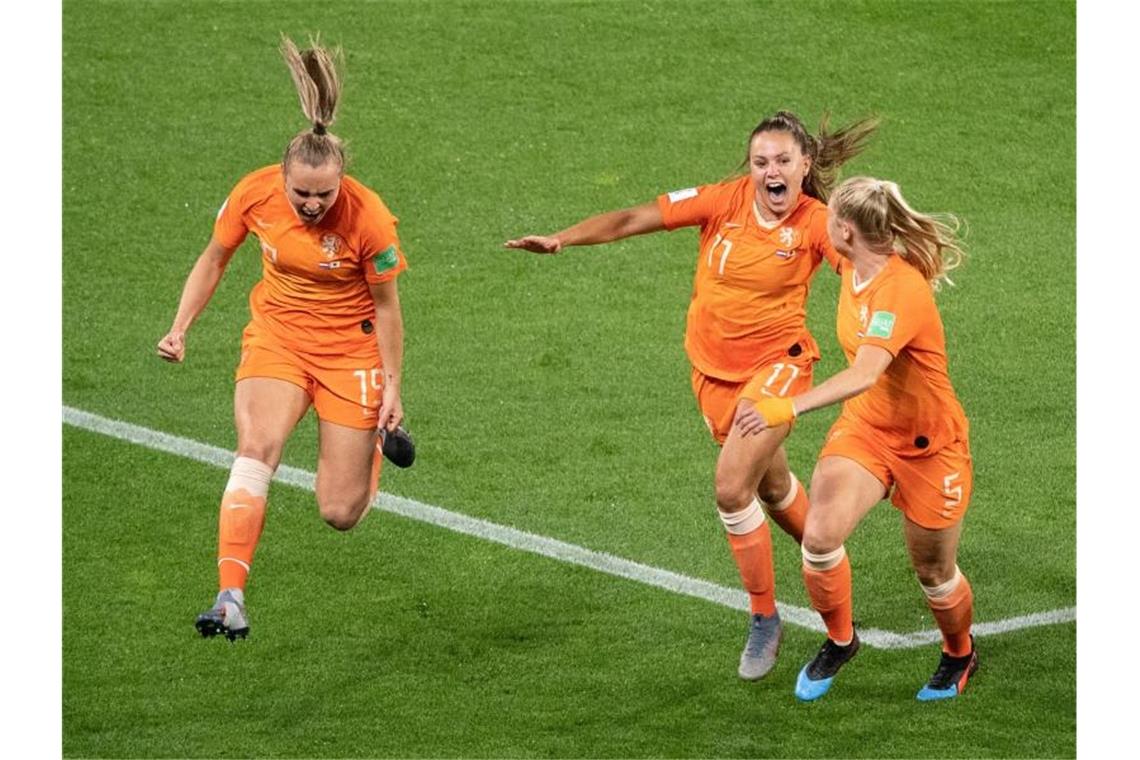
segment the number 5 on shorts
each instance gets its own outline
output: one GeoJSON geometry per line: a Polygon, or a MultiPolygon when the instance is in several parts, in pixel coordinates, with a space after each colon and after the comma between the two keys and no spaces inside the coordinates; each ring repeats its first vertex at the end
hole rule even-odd
{"type": "Polygon", "coordinates": [[[954,472],[944,477],[944,489],[943,494],[948,498],[944,503],[945,507],[949,508],[958,506],[961,502],[963,494],[962,484],[954,485],[952,483],[960,477],[960,472],[954,472]]]}

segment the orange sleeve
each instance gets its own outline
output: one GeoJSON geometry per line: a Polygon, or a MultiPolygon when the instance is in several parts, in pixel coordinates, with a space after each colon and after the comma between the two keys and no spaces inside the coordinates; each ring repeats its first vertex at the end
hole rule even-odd
{"type": "Polygon", "coordinates": [[[813,212],[809,225],[810,247],[814,255],[828,262],[832,269],[836,272],[840,272],[840,264],[842,257],[834,247],[831,242],[827,227],[829,213],[826,206],[813,212]]]}
{"type": "Polygon", "coordinates": [[[244,210],[244,197],[246,193],[247,182],[244,178],[234,188],[224,202],[219,210],[214,224],[213,237],[222,245],[230,249],[236,249],[244,240],[248,232],[248,228],[243,218],[244,210]]]}
{"type": "Polygon", "coordinates": [[[931,313],[935,308],[932,294],[926,282],[918,283],[909,278],[893,278],[873,293],[868,305],[868,321],[864,336],[859,345],[875,345],[884,348],[895,356],[924,330],[937,322],[937,315],[931,313]]]}
{"type": "Polygon", "coordinates": [[[665,228],[669,230],[687,226],[703,226],[723,208],[719,202],[723,185],[702,185],[695,187],[679,190],[660,195],[656,200],[663,219],[665,228]]]}
{"type": "Polygon", "coordinates": [[[365,203],[361,234],[362,263],[366,281],[372,285],[392,280],[407,268],[407,262],[401,249],[396,230],[398,220],[377,196],[372,196],[365,203]]]}

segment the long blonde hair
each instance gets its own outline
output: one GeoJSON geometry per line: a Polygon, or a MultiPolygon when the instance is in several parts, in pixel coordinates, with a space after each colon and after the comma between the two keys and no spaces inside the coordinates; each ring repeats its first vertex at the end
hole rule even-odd
{"type": "Polygon", "coordinates": [[[337,62],[343,57],[339,49],[328,50],[316,39],[310,39],[310,47],[301,51],[292,40],[282,35],[281,51],[294,82],[303,113],[312,126],[296,135],[290,142],[284,154],[283,165],[287,167],[292,160],[299,160],[310,166],[319,167],[331,160],[338,162],[343,169],[346,159],[343,141],[326,130],[334,123],[341,90],[341,80],[337,62]]]}
{"type": "Polygon", "coordinates": [[[959,236],[961,222],[952,214],[927,214],[916,211],[907,203],[896,183],[868,177],[853,177],[843,182],[832,194],[830,204],[833,213],[854,225],[871,246],[880,248],[889,246],[908,263],[917,269],[936,291],[943,282],[954,285],[947,273],[963,263],[965,255],[959,236]]]}

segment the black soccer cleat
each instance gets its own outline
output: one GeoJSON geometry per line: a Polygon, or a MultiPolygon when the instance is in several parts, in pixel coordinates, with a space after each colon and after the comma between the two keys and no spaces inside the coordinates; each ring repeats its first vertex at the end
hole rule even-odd
{"type": "Polygon", "coordinates": [[[381,449],[384,456],[396,466],[402,468],[410,467],[414,463],[415,457],[415,448],[414,443],[410,435],[404,427],[398,425],[395,430],[390,432],[385,429],[380,429],[381,443],[381,449]]]}
{"type": "Polygon", "coordinates": [[[803,667],[798,675],[794,693],[802,701],[812,701],[821,697],[827,693],[835,676],[843,665],[855,656],[860,646],[860,642],[857,633],[853,632],[852,642],[845,646],[839,646],[828,637],[812,661],[803,667]]]}
{"type": "Polygon", "coordinates": [[[942,651],[938,667],[928,683],[920,689],[916,696],[918,701],[932,701],[952,698],[958,696],[964,690],[969,679],[977,670],[979,663],[977,653],[973,643],[973,637],[971,634],[971,653],[957,658],[942,651]]]}

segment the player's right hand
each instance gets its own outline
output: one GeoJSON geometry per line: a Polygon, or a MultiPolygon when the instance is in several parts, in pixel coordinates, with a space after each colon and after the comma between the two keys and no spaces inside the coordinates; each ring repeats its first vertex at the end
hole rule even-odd
{"type": "Polygon", "coordinates": [[[555,237],[533,235],[529,235],[521,238],[507,241],[504,246],[508,248],[524,249],[533,252],[543,254],[555,254],[560,252],[562,248],[562,242],[555,237]]]}
{"type": "Polygon", "coordinates": [[[157,346],[157,352],[158,356],[166,361],[174,363],[180,363],[183,361],[185,352],[185,332],[177,330],[172,330],[160,340],[157,346]]]}

